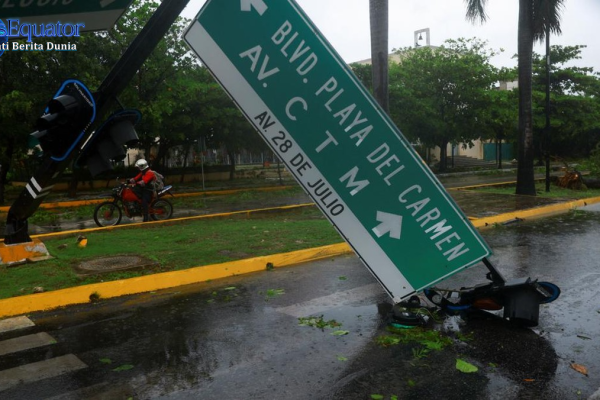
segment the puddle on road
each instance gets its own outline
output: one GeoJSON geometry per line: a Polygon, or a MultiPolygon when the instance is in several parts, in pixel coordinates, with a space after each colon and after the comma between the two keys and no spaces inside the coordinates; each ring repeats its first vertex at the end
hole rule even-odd
{"type": "MultiPolygon", "coordinates": [[[[481,232],[494,252],[491,260],[506,278],[527,277],[555,283],[561,288],[561,296],[554,302],[540,307],[539,326],[532,330],[539,339],[530,338],[531,346],[522,349],[527,356],[513,366],[509,375],[504,375],[514,382],[536,389],[537,381],[523,381],[530,367],[536,366],[542,371],[555,370],[552,378],[542,374],[544,385],[554,398],[560,398],[560,392],[567,398],[588,397],[600,387],[600,358],[600,336],[597,331],[600,324],[600,304],[597,299],[600,277],[598,245],[600,241],[600,214],[582,211],[578,211],[555,217],[519,223],[508,228],[499,228],[481,232]],[[569,366],[573,363],[584,365],[590,371],[595,371],[588,377],[575,371],[569,366]]],[[[475,267],[468,273],[463,273],[444,282],[444,286],[467,285],[484,282],[485,268],[475,267]]],[[[510,331],[505,336],[497,339],[509,345],[523,336],[519,333],[511,336],[510,331]]],[[[534,374],[538,370],[532,369],[529,373],[534,374]]],[[[490,334],[496,333],[493,329],[489,329],[490,334]]],[[[521,393],[512,398],[520,398],[521,393]]]]}

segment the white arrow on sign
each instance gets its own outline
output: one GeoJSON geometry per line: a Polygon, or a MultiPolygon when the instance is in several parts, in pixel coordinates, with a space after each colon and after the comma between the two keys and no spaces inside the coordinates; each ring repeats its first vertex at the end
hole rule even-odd
{"type": "Polygon", "coordinates": [[[261,17],[268,8],[266,4],[265,4],[263,0],[241,0],[241,11],[251,11],[252,7],[258,12],[261,17]]]}
{"type": "Polygon", "coordinates": [[[103,9],[104,8],[111,4],[115,2],[117,0],[102,0],[100,1],[100,5],[103,9]]]}
{"type": "Polygon", "coordinates": [[[378,211],[376,219],[381,224],[371,230],[380,238],[389,232],[389,237],[396,239],[400,239],[401,235],[402,221],[403,217],[399,215],[378,211]]]}

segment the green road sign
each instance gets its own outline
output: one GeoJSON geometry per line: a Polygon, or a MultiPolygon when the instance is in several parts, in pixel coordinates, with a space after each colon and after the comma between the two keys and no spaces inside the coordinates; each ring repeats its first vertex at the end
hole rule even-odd
{"type": "Polygon", "coordinates": [[[395,300],[400,300],[478,262],[492,253],[485,242],[412,147],[296,3],[292,0],[208,0],[186,32],[185,40],[206,65],[266,141],[285,163],[289,170],[395,300]]]}
{"type": "Polygon", "coordinates": [[[21,23],[42,24],[59,21],[63,23],[82,23],[86,26],[80,31],[87,31],[106,30],[111,28],[134,0],[0,0],[0,19],[18,19],[21,23]]]}

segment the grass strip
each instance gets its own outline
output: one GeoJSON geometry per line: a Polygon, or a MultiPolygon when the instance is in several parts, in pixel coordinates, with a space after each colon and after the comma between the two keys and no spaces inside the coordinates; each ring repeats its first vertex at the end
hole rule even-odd
{"type": "MultiPolygon", "coordinates": [[[[552,185],[549,192],[545,192],[545,182],[538,183],[536,185],[536,192],[538,197],[545,198],[570,199],[575,200],[600,196],[600,189],[573,190],[559,187],[555,185],[552,185]]],[[[467,190],[476,192],[507,195],[515,195],[515,185],[507,186],[497,186],[492,185],[488,186],[483,186],[467,190]]]]}
{"type": "Polygon", "coordinates": [[[172,225],[149,225],[133,230],[129,229],[93,232],[87,235],[88,243],[85,248],[78,248],[76,236],[44,240],[45,245],[54,259],[41,262],[13,267],[0,266],[0,299],[33,293],[35,287],[41,287],[46,291],[115,280],[218,263],[310,248],[342,242],[339,235],[317,209],[310,208],[285,213],[254,216],[243,216],[176,223],[172,225]],[[74,268],[85,260],[114,255],[142,255],[157,262],[158,266],[147,269],[118,272],[86,277],[79,276],[74,268]]]}

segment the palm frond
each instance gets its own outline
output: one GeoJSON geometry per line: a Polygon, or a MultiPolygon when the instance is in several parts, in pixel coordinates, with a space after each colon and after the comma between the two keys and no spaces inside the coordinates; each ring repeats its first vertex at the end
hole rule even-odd
{"type": "Polygon", "coordinates": [[[475,22],[480,22],[482,23],[486,21],[488,17],[485,11],[486,5],[488,0],[465,0],[467,8],[466,17],[468,21],[475,22]]]}
{"type": "Polygon", "coordinates": [[[561,15],[565,5],[565,0],[533,0],[533,17],[532,15],[534,40],[541,41],[545,38],[546,29],[548,28],[551,33],[558,35],[562,33],[560,25],[561,15]]]}

